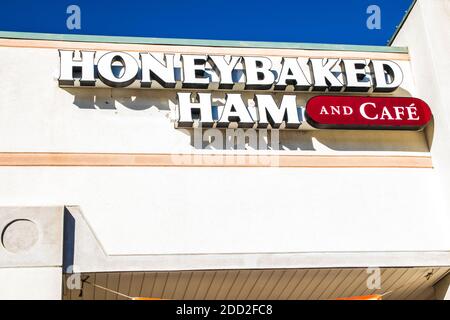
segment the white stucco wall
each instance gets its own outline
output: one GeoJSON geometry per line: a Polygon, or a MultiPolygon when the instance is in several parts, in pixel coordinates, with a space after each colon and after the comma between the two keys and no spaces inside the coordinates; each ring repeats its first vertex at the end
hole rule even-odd
{"type": "Polygon", "coordinates": [[[61,267],[26,267],[24,268],[0,268],[0,300],[60,300],[62,295],[62,271],[61,267]]]}
{"type": "Polygon", "coordinates": [[[444,194],[442,199],[447,202],[440,207],[449,217],[450,181],[450,112],[448,106],[450,99],[450,84],[449,80],[450,68],[449,54],[450,50],[450,0],[418,0],[393,42],[394,46],[408,45],[411,58],[411,68],[414,75],[414,81],[417,96],[427,101],[432,109],[434,116],[434,132],[428,131],[430,149],[439,185],[444,194]]]}
{"type": "MultiPolygon", "coordinates": [[[[29,167],[0,167],[0,205],[79,205],[102,245],[108,254],[249,253],[388,251],[430,251],[450,249],[449,218],[445,200],[447,193],[437,169],[359,168],[219,168],[29,167]]],[[[0,152],[184,152],[194,150],[186,132],[174,129],[170,119],[174,101],[169,91],[110,89],[62,89],[57,86],[58,54],[56,49],[0,48],[0,58],[5,61],[0,80],[0,152]],[[88,102],[94,94],[97,98],[97,108],[88,102]],[[155,106],[144,110],[133,110],[150,104],[155,106]]],[[[280,140],[287,145],[286,154],[428,155],[428,145],[423,132],[345,131],[286,132],[280,140]]],[[[400,62],[405,72],[405,81],[398,95],[416,95],[415,81],[407,61],[400,62]]],[[[437,142],[449,137],[439,131],[434,134],[437,142]]],[[[440,168],[448,169],[448,164],[440,162],[440,168]]],[[[449,151],[438,149],[441,154],[449,151]]]]}

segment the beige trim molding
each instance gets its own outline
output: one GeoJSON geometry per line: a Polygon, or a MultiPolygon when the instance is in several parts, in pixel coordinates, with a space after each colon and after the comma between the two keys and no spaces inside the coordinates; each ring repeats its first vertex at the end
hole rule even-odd
{"type": "Polygon", "coordinates": [[[385,59],[392,60],[410,60],[409,53],[371,52],[335,51],[292,49],[253,48],[214,47],[169,45],[158,45],[132,44],[110,43],[79,42],[69,41],[39,40],[15,39],[10,39],[0,38],[0,47],[40,48],[55,49],[90,50],[119,51],[139,52],[145,51],[171,53],[200,54],[235,55],[238,53],[242,55],[269,56],[300,57],[323,58],[385,59]]]}
{"type": "Polygon", "coordinates": [[[0,156],[0,166],[122,166],[137,167],[141,166],[154,167],[291,167],[332,168],[432,168],[432,161],[430,156],[380,156],[306,155],[242,155],[220,154],[141,154],[119,153],[8,153],[2,152],[0,156]]]}

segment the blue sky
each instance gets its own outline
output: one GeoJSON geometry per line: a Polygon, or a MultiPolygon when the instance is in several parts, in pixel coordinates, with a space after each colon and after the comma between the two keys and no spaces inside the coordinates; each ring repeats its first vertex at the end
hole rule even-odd
{"type": "Polygon", "coordinates": [[[279,1],[251,0],[232,1],[218,0],[177,0],[163,1],[109,0],[69,1],[33,0],[25,1],[3,1],[0,12],[0,30],[53,33],[106,35],[228,40],[305,42],[345,44],[385,45],[392,35],[413,0],[316,0],[312,1],[292,0],[279,1]],[[81,30],[68,30],[66,26],[67,6],[75,4],[81,8],[81,30]],[[369,5],[378,5],[381,10],[381,29],[368,29],[365,24],[368,17],[366,10],[369,5]]]}

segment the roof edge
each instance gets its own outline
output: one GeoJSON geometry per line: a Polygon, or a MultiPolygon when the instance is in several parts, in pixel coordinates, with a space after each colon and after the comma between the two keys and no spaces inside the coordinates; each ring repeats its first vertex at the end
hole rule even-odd
{"type": "Polygon", "coordinates": [[[87,42],[119,43],[138,44],[174,45],[187,46],[201,46],[224,47],[266,48],[283,49],[323,50],[334,51],[348,51],[371,52],[404,53],[408,53],[408,47],[376,46],[355,45],[337,44],[305,43],[283,42],[270,42],[248,41],[220,40],[192,39],[170,38],[159,38],[139,37],[117,36],[91,35],[71,34],[36,33],[26,32],[0,31],[0,38],[13,39],[41,40],[60,41],[87,42]]]}
{"type": "Polygon", "coordinates": [[[391,46],[397,36],[404,24],[411,12],[417,2],[417,0],[413,0],[411,4],[407,10],[406,10],[404,15],[398,26],[396,26],[396,29],[394,33],[390,39],[388,41],[387,45],[390,46],[391,46]]]}

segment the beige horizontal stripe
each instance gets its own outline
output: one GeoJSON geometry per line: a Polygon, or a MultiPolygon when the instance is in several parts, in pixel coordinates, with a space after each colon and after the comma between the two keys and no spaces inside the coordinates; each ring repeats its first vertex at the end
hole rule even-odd
{"type": "Polygon", "coordinates": [[[171,167],[305,167],[318,168],[322,167],[343,168],[432,168],[431,157],[427,156],[325,156],[303,155],[241,155],[183,154],[132,154],[86,153],[0,153],[0,166],[126,166],[171,167]]]}
{"type": "Polygon", "coordinates": [[[113,43],[101,43],[79,42],[61,41],[39,40],[11,39],[0,39],[0,47],[42,48],[63,49],[86,50],[123,51],[137,52],[144,51],[170,53],[201,54],[236,55],[275,56],[293,57],[332,58],[358,58],[377,59],[400,60],[409,60],[409,54],[405,53],[371,52],[335,51],[291,49],[255,48],[210,47],[190,46],[164,45],[123,44],[113,43]]]}

